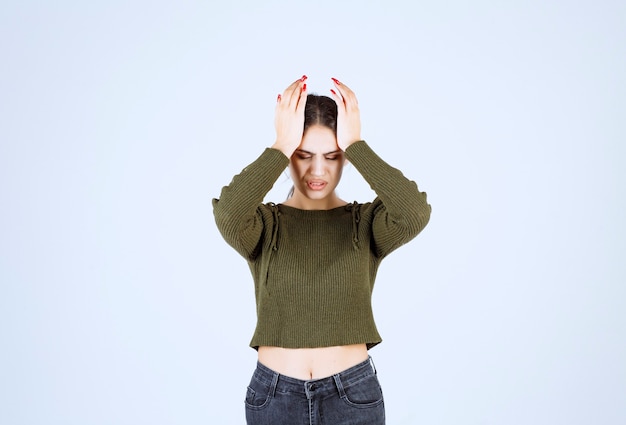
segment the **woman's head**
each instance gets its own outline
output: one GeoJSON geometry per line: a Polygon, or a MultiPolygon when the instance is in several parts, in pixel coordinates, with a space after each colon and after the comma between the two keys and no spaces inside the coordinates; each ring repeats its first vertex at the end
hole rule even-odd
{"type": "Polygon", "coordinates": [[[337,145],[337,106],[334,100],[326,96],[308,95],[305,110],[305,118],[303,138],[301,143],[291,157],[289,168],[294,187],[292,191],[292,197],[289,203],[304,209],[327,209],[332,208],[343,202],[335,195],[335,190],[341,178],[344,162],[344,153],[337,145]]]}

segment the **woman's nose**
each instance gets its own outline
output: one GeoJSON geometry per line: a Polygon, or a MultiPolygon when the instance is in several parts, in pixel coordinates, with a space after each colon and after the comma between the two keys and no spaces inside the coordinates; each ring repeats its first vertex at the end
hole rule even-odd
{"type": "Polygon", "coordinates": [[[318,156],[314,157],[314,158],[312,162],[311,169],[311,174],[316,176],[320,176],[324,175],[324,167],[323,158],[318,156]]]}

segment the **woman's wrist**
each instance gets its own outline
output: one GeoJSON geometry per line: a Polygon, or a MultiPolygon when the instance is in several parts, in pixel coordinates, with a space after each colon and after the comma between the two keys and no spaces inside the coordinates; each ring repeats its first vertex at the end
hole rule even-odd
{"type": "Polygon", "coordinates": [[[341,149],[345,152],[348,148],[354,144],[359,142],[363,140],[360,138],[357,139],[354,139],[354,140],[348,143],[344,144],[344,146],[340,146],[341,149]]]}
{"type": "Polygon", "coordinates": [[[287,158],[291,158],[292,154],[296,150],[292,147],[284,144],[277,141],[270,147],[273,149],[281,151],[287,158]]]}

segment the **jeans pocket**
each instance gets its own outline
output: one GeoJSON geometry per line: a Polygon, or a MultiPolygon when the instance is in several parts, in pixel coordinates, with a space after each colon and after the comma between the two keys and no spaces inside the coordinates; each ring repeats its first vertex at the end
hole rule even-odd
{"type": "Polygon", "coordinates": [[[376,375],[371,375],[349,386],[344,388],[345,395],[343,398],[346,403],[353,407],[365,408],[378,406],[383,403],[383,392],[381,388],[376,375]]]}
{"type": "Polygon", "coordinates": [[[383,397],[382,390],[376,375],[371,375],[349,386],[344,388],[345,395],[343,399],[349,406],[360,408],[368,408],[377,406],[383,404],[383,397]]]}
{"type": "Polygon", "coordinates": [[[270,400],[270,386],[263,383],[253,378],[249,385],[247,389],[245,400],[245,404],[247,408],[254,409],[261,409],[265,407],[269,404],[270,400]]]}

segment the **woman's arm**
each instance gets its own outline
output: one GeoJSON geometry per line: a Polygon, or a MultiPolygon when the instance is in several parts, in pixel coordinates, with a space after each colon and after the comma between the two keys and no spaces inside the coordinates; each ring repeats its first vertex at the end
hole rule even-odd
{"type": "Polygon", "coordinates": [[[218,228],[226,241],[243,256],[248,259],[253,258],[257,252],[266,225],[271,225],[264,216],[261,206],[263,199],[289,162],[289,157],[301,142],[304,123],[304,107],[306,103],[305,86],[306,75],[293,82],[277,100],[275,123],[277,138],[272,148],[267,148],[258,159],[245,168],[241,173],[235,176],[230,184],[223,188],[219,199],[213,199],[214,215],[218,228]]]}
{"type": "Polygon", "coordinates": [[[376,255],[382,258],[396,248],[406,243],[419,234],[429,221],[432,207],[427,203],[427,196],[425,192],[420,192],[416,183],[408,179],[397,169],[383,161],[363,140],[351,145],[346,151],[346,156],[376,193],[378,198],[369,206],[375,210],[372,225],[372,234],[376,255]]]}
{"type": "Polygon", "coordinates": [[[426,199],[426,193],[420,192],[415,182],[409,180],[398,170],[392,167],[375,154],[367,144],[361,140],[360,129],[360,113],[357,100],[353,91],[337,80],[333,79],[338,93],[331,89],[333,97],[338,106],[337,139],[339,147],[344,150],[348,159],[361,174],[378,196],[371,206],[375,211],[372,227],[372,232],[376,254],[381,257],[386,255],[399,246],[407,242],[417,235],[426,225],[430,219],[431,208],[426,199]]]}
{"type": "Polygon", "coordinates": [[[261,241],[265,224],[260,206],[265,196],[269,191],[288,163],[288,158],[278,150],[266,148],[259,158],[242,170],[242,172],[234,177],[231,183],[223,188],[219,199],[213,199],[213,211],[218,229],[228,244],[247,259],[253,258],[261,241]]]}

